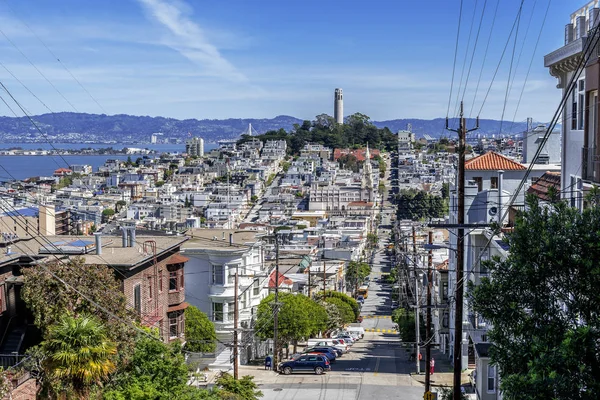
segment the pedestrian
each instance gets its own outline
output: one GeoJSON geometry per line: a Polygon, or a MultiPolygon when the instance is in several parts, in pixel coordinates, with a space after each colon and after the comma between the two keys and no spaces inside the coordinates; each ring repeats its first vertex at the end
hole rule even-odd
{"type": "Polygon", "coordinates": [[[433,357],[432,357],[430,361],[430,375],[433,375],[434,373],[435,361],[433,357]]]}

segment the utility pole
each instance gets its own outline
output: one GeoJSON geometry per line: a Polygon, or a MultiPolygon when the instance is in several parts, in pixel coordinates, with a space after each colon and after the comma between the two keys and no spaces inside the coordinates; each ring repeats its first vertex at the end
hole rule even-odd
{"type": "Polygon", "coordinates": [[[273,366],[273,370],[277,372],[278,356],[279,352],[278,343],[278,320],[279,304],[278,300],[279,284],[279,244],[277,232],[273,235],[275,236],[276,265],[275,274],[275,279],[274,312],[274,343],[273,366]]]}
{"type": "Polygon", "coordinates": [[[311,288],[311,265],[309,264],[308,268],[307,266],[308,272],[308,297],[311,298],[312,298],[311,293],[312,293],[311,288]]]}
{"type": "Polygon", "coordinates": [[[238,378],[239,361],[238,342],[238,328],[239,308],[238,301],[239,281],[238,268],[236,265],[236,269],[234,283],[235,284],[234,291],[234,329],[233,348],[234,352],[233,356],[234,364],[233,368],[234,372],[234,379],[237,380],[238,378]]]}
{"type": "Polygon", "coordinates": [[[323,289],[324,293],[323,294],[323,298],[327,297],[326,296],[326,262],[324,258],[323,261],[323,289]]]}
{"type": "Polygon", "coordinates": [[[415,299],[415,324],[416,338],[415,342],[416,350],[416,360],[417,374],[420,374],[420,345],[419,347],[420,339],[420,326],[418,294],[419,285],[418,278],[417,261],[416,238],[416,230],[414,224],[412,227],[413,257],[413,270],[415,281],[415,291],[414,295],[415,299]]]}
{"type": "MultiPolygon", "coordinates": [[[[427,283],[427,300],[426,333],[426,357],[425,368],[426,372],[425,385],[425,393],[430,392],[430,373],[431,351],[431,329],[432,317],[431,313],[432,303],[432,291],[431,293],[432,285],[432,259],[433,253],[430,248],[428,256],[427,283]]],[[[430,230],[428,237],[428,242],[431,246],[433,243],[433,232],[430,230]]]]}
{"type": "Polygon", "coordinates": [[[464,274],[464,227],[459,227],[464,224],[465,174],[465,161],[466,133],[479,129],[479,117],[477,117],[476,128],[469,130],[467,129],[463,111],[463,104],[461,101],[459,128],[455,130],[448,128],[448,119],[446,119],[446,129],[450,131],[457,132],[459,141],[458,150],[458,172],[457,183],[458,187],[457,200],[457,222],[459,226],[457,236],[456,263],[455,315],[455,330],[453,354],[453,365],[454,369],[453,382],[453,400],[461,400],[462,395],[461,390],[462,353],[463,320],[464,274]]]}

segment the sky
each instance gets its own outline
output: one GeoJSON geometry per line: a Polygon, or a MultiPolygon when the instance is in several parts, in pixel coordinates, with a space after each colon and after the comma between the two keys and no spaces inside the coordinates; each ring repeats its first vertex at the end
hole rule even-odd
{"type": "MultiPolygon", "coordinates": [[[[0,5],[0,80],[28,114],[66,111],[161,116],[180,119],[269,118],[285,114],[308,120],[321,113],[333,114],[333,89],[344,88],[344,114],[360,112],[378,121],[401,118],[429,119],[456,115],[458,102],[464,99],[466,116],[522,121],[529,117],[545,122],[550,120],[560,101],[560,92],[543,64],[543,56],[562,46],[570,14],[586,3],[578,0],[524,0],[519,14],[521,0],[229,0],[222,1],[178,0],[1,0],[0,5]]],[[[24,114],[3,92],[10,109],[0,102],[0,115],[24,114]]]]}

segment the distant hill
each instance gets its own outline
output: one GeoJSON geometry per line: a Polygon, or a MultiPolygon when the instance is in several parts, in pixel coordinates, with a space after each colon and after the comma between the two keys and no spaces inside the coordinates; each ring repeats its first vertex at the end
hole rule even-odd
{"type": "MultiPolygon", "coordinates": [[[[161,133],[166,137],[183,139],[190,135],[203,137],[207,141],[236,138],[247,129],[249,122],[258,133],[280,129],[290,130],[296,123],[301,124],[302,120],[294,117],[281,115],[270,119],[247,119],[201,120],[193,119],[179,120],[171,118],[127,115],[112,115],[62,112],[64,113],[44,114],[33,117],[41,130],[53,140],[57,140],[78,142],[82,141],[99,142],[111,141],[128,142],[148,142],[152,133],[161,133]]],[[[39,141],[41,136],[26,117],[0,117],[0,141],[7,142],[39,141]]],[[[385,121],[373,121],[377,127],[387,127],[394,132],[406,128],[408,123],[412,124],[412,129],[418,137],[428,134],[434,137],[445,135],[449,136],[453,134],[444,130],[445,119],[440,118],[431,120],[411,119],[400,119],[385,121]]],[[[497,134],[500,127],[500,121],[492,120],[481,120],[479,134],[497,134]]],[[[516,133],[526,131],[526,123],[522,122],[516,123],[504,122],[502,129],[504,133],[516,133]]],[[[469,127],[474,126],[474,121],[469,120],[469,127]]]]}

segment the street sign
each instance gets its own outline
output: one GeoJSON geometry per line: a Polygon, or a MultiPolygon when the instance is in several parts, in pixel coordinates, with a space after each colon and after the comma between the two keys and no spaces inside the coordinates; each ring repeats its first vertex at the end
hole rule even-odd
{"type": "Polygon", "coordinates": [[[429,391],[424,394],[424,400],[437,400],[437,393],[433,393],[429,391]]]}

